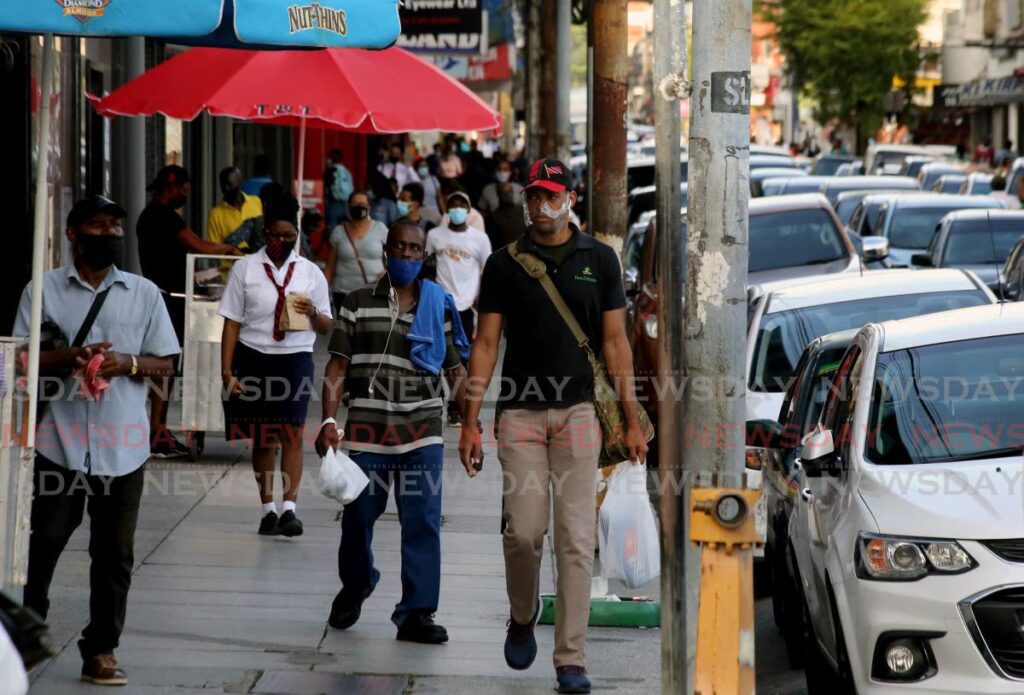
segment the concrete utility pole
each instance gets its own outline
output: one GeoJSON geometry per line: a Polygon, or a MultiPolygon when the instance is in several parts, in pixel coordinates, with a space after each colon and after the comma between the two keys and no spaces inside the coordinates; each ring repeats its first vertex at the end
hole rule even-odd
{"type": "Polygon", "coordinates": [[[527,126],[526,141],[528,160],[532,162],[541,156],[542,145],[541,126],[541,108],[543,75],[541,59],[542,51],[541,13],[539,0],[528,0],[527,36],[526,121],[527,126]]]}
{"type": "MultiPolygon", "coordinates": [[[[687,98],[686,65],[686,22],[683,0],[654,0],[654,79],[656,163],[656,241],[658,245],[658,379],[664,383],[681,378],[684,373],[683,353],[683,328],[684,256],[682,252],[680,182],[680,99],[687,98]]],[[[689,535],[689,506],[683,482],[685,470],[681,439],[671,434],[683,431],[683,409],[680,399],[664,398],[658,405],[659,431],[666,434],[658,437],[662,570],[661,577],[662,693],[675,695],[691,691],[690,667],[695,641],[687,636],[696,632],[696,606],[689,605],[687,581],[691,580],[696,588],[699,577],[687,570],[684,546],[689,535]]]]}
{"type": "Polygon", "coordinates": [[[541,45],[541,71],[542,77],[540,101],[541,129],[541,148],[540,157],[553,156],[556,150],[558,83],[557,79],[558,21],[558,11],[557,0],[543,0],[541,4],[540,19],[541,45]]]}
{"type": "Polygon", "coordinates": [[[571,155],[570,146],[570,101],[571,91],[570,68],[572,53],[571,29],[572,23],[572,0],[557,0],[557,34],[556,65],[556,81],[555,146],[554,152],[559,160],[567,163],[571,155]]]}
{"type": "MultiPolygon", "coordinates": [[[[713,487],[742,487],[741,476],[744,469],[746,276],[748,264],[749,132],[752,0],[693,0],[691,125],[689,144],[689,186],[684,355],[685,383],[682,406],[686,421],[681,436],[688,486],[711,472],[713,487]]],[[[687,571],[700,566],[699,548],[685,541],[687,571]]],[[[738,667],[752,674],[753,650],[751,636],[748,654],[741,649],[738,667]]]]}
{"type": "Polygon", "coordinates": [[[589,165],[593,173],[593,187],[588,193],[593,197],[591,227],[596,238],[612,246],[621,257],[623,249],[627,220],[626,197],[626,115],[628,72],[627,38],[628,34],[626,0],[593,0],[594,64],[594,87],[593,110],[587,117],[593,120],[593,153],[589,165]]]}

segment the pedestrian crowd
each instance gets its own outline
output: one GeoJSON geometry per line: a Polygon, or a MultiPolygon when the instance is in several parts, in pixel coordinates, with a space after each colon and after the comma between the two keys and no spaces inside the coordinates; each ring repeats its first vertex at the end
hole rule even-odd
{"type": "MultiPolygon", "coordinates": [[[[192,194],[189,172],[176,164],[159,170],[149,187],[152,197],[136,223],[142,277],[124,271],[124,208],[98,194],[76,202],[66,220],[73,261],[44,275],[41,375],[91,387],[41,403],[26,605],[45,619],[56,561],[87,510],[90,517],[90,619],[79,643],[83,679],[99,685],[124,685],[128,677],[114,656],[124,627],[145,461],[151,456],[175,457],[188,451],[167,427],[168,402],[184,345],[187,253],[237,257],[216,267],[223,290],[218,311],[223,320],[220,361],[226,439],[250,442],[260,510],[257,534],[294,537],[304,533],[297,504],[317,334],[326,336],[329,359],[321,380],[322,421],[314,441],[319,456],[341,447],[371,482],[343,511],[338,562],[341,587],[329,611],[328,624],[339,631],[353,626],[380,578],[372,552],[374,529],[393,486],[401,525],[402,595],[392,614],[399,640],[436,644],[448,641],[447,630],[435,621],[440,594],[443,427],[460,427],[459,458],[471,479],[483,466],[481,409],[484,389],[497,365],[501,337],[506,341],[495,430],[499,464],[512,485],[502,492],[502,533],[510,607],[504,658],[512,669],[528,669],[537,653],[534,631],[540,617],[539,570],[550,514],[558,567],[554,662],[560,692],[589,692],[585,650],[596,527],[595,502],[601,437],[590,352],[605,363],[619,390],[629,459],[642,461],[648,441],[638,422],[619,261],[612,250],[581,231],[571,212],[577,200],[568,166],[550,158],[533,163],[486,157],[476,144],[449,136],[425,157],[411,156],[401,143],[382,149],[360,190],[339,149],[330,152],[324,174],[323,212],[306,211],[273,180],[271,162],[261,155],[247,180],[235,166],[219,172],[220,201],[209,211],[204,235],[192,231],[180,213],[192,194]],[[139,447],[119,445],[126,429],[149,434],[139,447]],[[284,490],[280,509],[273,498],[278,453],[284,490]],[[286,384],[287,397],[270,397],[269,383],[286,384]]],[[[30,288],[24,289],[15,334],[28,334],[30,288]]]]}

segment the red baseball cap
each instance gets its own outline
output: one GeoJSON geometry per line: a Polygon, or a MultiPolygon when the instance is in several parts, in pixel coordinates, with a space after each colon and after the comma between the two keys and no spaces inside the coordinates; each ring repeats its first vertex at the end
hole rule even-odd
{"type": "Polygon", "coordinates": [[[572,178],[570,170],[566,165],[555,159],[544,159],[538,160],[531,166],[528,177],[528,183],[524,190],[531,188],[542,188],[554,192],[561,192],[571,188],[572,184],[572,178]]]}

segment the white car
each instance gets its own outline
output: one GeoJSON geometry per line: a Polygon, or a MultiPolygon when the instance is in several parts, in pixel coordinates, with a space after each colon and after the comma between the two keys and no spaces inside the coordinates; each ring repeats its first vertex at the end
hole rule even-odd
{"type": "Polygon", "coordinates": [[[1024,689],[1024,401],[1024,305],[1004,304],[865,326],[844,355],[817,430],[804,439],[797,480],[799,491],[789,525],[792,569],[802,591],[807,634],[806,670],[809,695],[845,693],[880,694],[1023,693],[1024,689]]]}
{"type": "Polygon", "coordinates": [[[748,290],[748,328],[746,366],[747,381],[746,420],[778,419],[787,388],[806,345],[822,335],[861,327],[875,321],[897,319],[996,302],[995,295],[971,272],[957,269],[919,271],[894,270],[798,279],[751,286],[748,290]]]}

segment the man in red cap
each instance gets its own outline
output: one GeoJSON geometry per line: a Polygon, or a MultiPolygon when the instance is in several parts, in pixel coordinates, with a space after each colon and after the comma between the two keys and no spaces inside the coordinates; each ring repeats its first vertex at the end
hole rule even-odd
{"type": "MultiPolygon", "coordinates": [[[[503,512],[503,544],[511,614],[504,654],[511,669],[527,669],[538,652],[533,631],[540,617],[539,576],[544,538],[552,505],[557,568],[557,588],[554,661],[560,693],[589,693],[591,685],[586,671],[585,654],[596,526],[594,505],[602,437],[594,407],[593,372],[588,357],[537,278],[529,274],[511,252],[542,261],[554,286],[587,337],[590,348],[605,363],[621,397],[628,424],[626,439],[631,459],[638,462],[647,454],[646,440],[637,420],[631,353],[625,330],[625,299],[619,259],[609,247],[584,234],[569,219],[576,199],[569,168],[555,159],[540,159],[532,165],[524,194],[524,213],[529,219],[528,233],[512,246],[489,256],[481,283],[477,337],[471,355],[465,418],[470,422],[477,420],[486,388],[496,364],[501,331],[507,339],[497,421],[498,456],[504,473],[503,512]]],[[[476,427],[462,427],[459,457],[472,478],[482,465],[481,434],[476,427]]]]}

